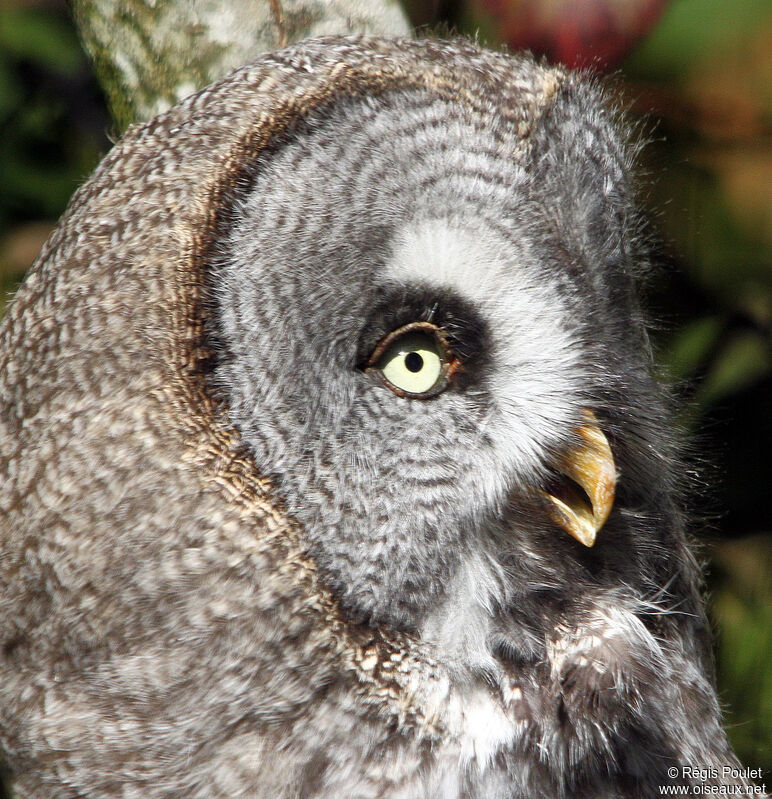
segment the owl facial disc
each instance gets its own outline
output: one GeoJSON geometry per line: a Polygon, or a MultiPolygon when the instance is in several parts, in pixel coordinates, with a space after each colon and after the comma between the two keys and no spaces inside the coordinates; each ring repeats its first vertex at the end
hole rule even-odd
{"type": "Polygon", "coordinates": [[[545,494],[552,520],[585,546],[592,547],[600,530],[606,522],[614,502],[616,479],[615,463],[608,441],[598,426],[594,414],[586,408],[584,414],[587,423],[577,428],[577,432],[583,443],[570,448],[562,455],[557,464],[560,472],[560,479],[545,494]]]}

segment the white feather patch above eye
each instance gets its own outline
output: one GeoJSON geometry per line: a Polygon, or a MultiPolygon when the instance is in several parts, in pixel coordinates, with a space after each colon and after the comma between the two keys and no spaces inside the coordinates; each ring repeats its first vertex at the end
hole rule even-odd
{"type": "Polygon", "coordinates": [[[496,454],[496,471],[509,482],[514,474],[525,481],[541,475],[545,458],[561,444],[574,423],[581,404],[580,391],[586,379],[581,348],[570,331],[575,327],[561,295],[548,283],[527,238],[506,239],[483,225],[473,229],[445,219],[430,219],[414,223],[398,237],[385,273],[386,279],[402,284],[427,286],[451,291],[472,304],[489,326],[492,341],[491,368],[485,384],[493,399],[492,410],[486,426],[496,454]]]}

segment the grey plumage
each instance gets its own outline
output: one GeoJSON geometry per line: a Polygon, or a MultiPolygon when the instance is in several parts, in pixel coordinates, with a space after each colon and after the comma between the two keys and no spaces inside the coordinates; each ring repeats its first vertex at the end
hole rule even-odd
{"type": "Polygon", "coordinates": [[[670,782],[668,766],[718,767],[737,764],[721,728],[695,562],[686,543],[665,403],[655,382],[633,283],[648,257],[629,182],[630,148],[592,81],[518,57],[487,53],[469,44],[352,38],[310,41],[260,59],[126,135],[80,190],[0,326],[0,645],[0,739],[24,796],[355,797],[649,797],[670,782]],[[615,507],[592,550],[565,536],[545,510],[544,491],[564,453],[574,447],[588,410],[609,439],[619,474],[615,507]],[[436,326],[456,360],[446,388],[427,400],[398,396],[385,382],[372,353],[390,332],[416,321],[436,326]]]}

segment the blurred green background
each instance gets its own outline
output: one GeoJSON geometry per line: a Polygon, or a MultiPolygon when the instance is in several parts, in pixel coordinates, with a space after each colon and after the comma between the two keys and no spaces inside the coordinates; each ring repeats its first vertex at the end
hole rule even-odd
{"type": "MultiPolygon", "coordinates": [[[[768,787],[772,778],[772,420],[772,1],[758,0],[404,0],[413,25],[477,35],[490,46],[528,47],[574,64],[588,63],[612,72],[614,89],[634,120],[640,120],[651,141],[643,155],[640,192],[661,238],[661,269],[645,290],[661,372],[683,402],[682,423],[696,441],[692,464],[700,489],[693,506],[702,522],[694,527],[707,566],[710,608],[715,627],[719,686],[733,744],[745,764],[765,768],[768,787]]],[[[63,0],[0,0],[0,312],[75,190],[109,148],[116,134],[63,0]]]]}

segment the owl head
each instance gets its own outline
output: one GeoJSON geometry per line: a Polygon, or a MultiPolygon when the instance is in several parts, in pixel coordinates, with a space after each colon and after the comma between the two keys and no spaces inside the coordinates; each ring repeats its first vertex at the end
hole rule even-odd
{"type": "Polygon", "coordinates": [[[441,796],[449,778],[460,796],[519,796],[619,796],[618,785],[653,786],[668,763],[732,762],[712,685],[697,570],[683,528],[667,404],[656,382],[634,284],[648,265],[645,225],[636,209],[630,164],[636,147],[593,79],[520,57],[486,52],[469,43],[351,38],[314,40],[262,57],[123,136],[74,199],[0,324],[0,741],[28,796],[43,788],[114,794],[118,772],[124,787],[153,785],[159,797],[225,795],[389,795],[390,785],[413,785],[406,795],[441,796]]]}
{"type": "Polygon", "coordinates": [[[668,537],[669,452],[660,430],[664,414],[634,293],[634,279],[648,263],[642,224],[633,201],[625,133],[591,81],[524,60],[516,61],[495,91],[463,92],[459,86],[429,86],[409,79],[366,96],[337,95],[291,123],[246,166],[228,199],[227,227],[213,245],[206,284],[212,388],[226,422],[236,429],[247,453],[304,531],[310,553],[332,590],[354,618],[414,630],[432,628],[455,590],[472,591],[481,607],[502,610],[538,593],[562,597],[581,581],[642,580],[641,562],[668,537]]]}

